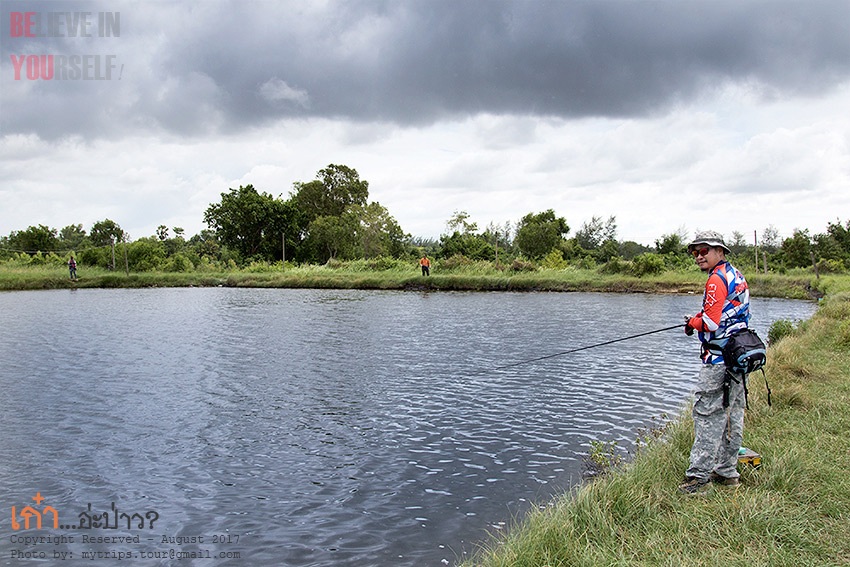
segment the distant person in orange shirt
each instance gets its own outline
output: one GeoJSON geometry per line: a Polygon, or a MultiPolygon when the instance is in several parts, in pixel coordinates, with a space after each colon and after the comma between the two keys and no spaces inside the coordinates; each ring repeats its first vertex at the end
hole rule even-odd
{"type": "Polygon", "coordinates": [[[427,256],[423,255],[419,262],[422,272],[422,276],[430,276],[430,261],[427,256]]]}

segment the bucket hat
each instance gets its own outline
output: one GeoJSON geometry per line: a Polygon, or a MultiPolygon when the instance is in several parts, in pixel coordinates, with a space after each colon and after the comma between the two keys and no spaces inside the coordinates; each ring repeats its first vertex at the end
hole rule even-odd
{"type": "Polygon", "coordinates": [[[731,252],[727,245],[725,243],[721,234],[715,231],[709,231],[701,231],[696,234],[694,240],[687,245],[688,252],[692,252],[698,245],[702,244],[714,247],[720,247],[727,253],[731,252]]]}

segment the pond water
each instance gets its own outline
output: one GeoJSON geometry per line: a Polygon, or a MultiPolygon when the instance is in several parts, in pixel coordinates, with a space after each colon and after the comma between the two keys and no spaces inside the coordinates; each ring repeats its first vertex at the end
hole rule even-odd
{"type": "MultiPolygon", "coordinates": [[[[674,325],[699,308],[698,296],[561,293],[438,293],[210,288],[206,289],[76,290],[0,293],[0,481],[4,516],[16,506],[18,530],[0,522],[0,563],[13,566],[66,555],[69,565],[97,559],[108,564],[179,565],[388,566],[454,565],[524,512],[579,483],[591,440],[616,441],[625,449],[658,415],[678,413],[687,402],[699,368],[697,340],[674,330],[500,370],[495,367],[674,325]],[[23,511],[28,506],[44,513],[44,529],[25,529],[23,511]]],[[[752,324],[763,337],[774,319],[804,319],[813,314],[815,303],[754,298],[752,324]]]]}

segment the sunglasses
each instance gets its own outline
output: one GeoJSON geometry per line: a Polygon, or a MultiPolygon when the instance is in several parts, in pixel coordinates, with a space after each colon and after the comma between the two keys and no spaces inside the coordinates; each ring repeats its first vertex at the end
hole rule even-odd
{"type": "Polygon", "coordinates": [[[705,247],[700,249],[696,249],[691,252],[693,256],[694,257],[702,256],[705,257],[710,252],[711,248],[709,247],[705,247]]]}

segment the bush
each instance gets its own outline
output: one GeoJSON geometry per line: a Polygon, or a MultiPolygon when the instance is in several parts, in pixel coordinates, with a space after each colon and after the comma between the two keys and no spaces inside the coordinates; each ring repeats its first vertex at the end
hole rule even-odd
{"type": "Polygon", "coordinates": [[[19,253],[12,253],[9,259],[5,260],[5,264],[9,266],[29,266],[32,262],[32,257],[26,253],[23,252],[19,253]]]}
{"type": "Polygon", "coordinates": [[[686,254],[669,252],[662,257],[666,268],[672,270],[687,271],[685,270],[696,268],[696,266],[691,256],[686,254]]]}
{"type": "Polygon", "coordinates": [[[206,256],[203,256],[199,258],[198,262],[195,266],[195,270],[203,272],[217,272],[221,271],[225,269],[225,263],[216,261],[206,256]]]}
{"type": "Polygon", "coordinates": [[[629,272],[631,265],[630,263],[619,258],[612,258],[602,266],[599,268],[599,272],[603,274],[621,274],[629,272]]]}
{"type": "Polygon", "coordinates": [[[116,246],[116,264],[121,265],[125,251],[127,255],[127,261],[131,269],[135,271],[152,271],[159,270],[162,265],[166,262],[164,245],[159,241],[152,238],[142,238],[129,244],[125,244],[120,247],[116,246]]]}
{"type": "Polygon", "coordinates": [[[541,267],[545,269],[554,270],[562,270],[567,268],[568,264],[564,257],[562,252],[558,249],[554,248],[545,256],[541,262],[541,267]]]}
{"type": "Polygon", "coordinates": [[[65,264],[68,262],[52,252],[45,254],[38,252],[30,257],[30,265],[37,266],[41,266],[52,265],[56,266],[65,264]]]}
{"type": "Polygon", "coordinates": [[[447,271],[472,265],[473,261],[464,255],[456,254],[450,257],[440,261],[439,264],[439,269],[447,271]]]}
{"type": "Polygon", "coordinates": [[[588,454],[584,459],[585,470],[584,475],[587,479],[603,475],[609,472],[623,464],[624,460],[623,456],[619,453],[617,440],[607,441],[592,440],[590,450],[588,454]]]}
{"type": "Polygon", "coordinates": [[[87,248],[79,252],[77,259],[78,264],[84,264],[88,266],[95,266],[103,268],[108,268],[111,261],[110,247],[99,247],[97,248],[87,248]]]}
{"type": "Polygon", "coordinates": [[[819,274],[820,273],[838,274],[847,272],[847,268],[844,261],[835,259],[823,259],[816,263],[819,274]]]}
{"type": "Polygon", "coordinates": [[[780,319],[773,322],[770,327],[768,333],[768,343],[771,345],[778,343],[781,339],[794,333],[796,329],[794,323],[788,320],[780,319]]]}
{"type": "Polygon", "coordinates": [[[664,259],[660,256],[654,253],[646,253],[636,257],[632,262],[631,274],[637,277],[642,277],[648,275],[656,275],[664,272],[666,268],[664,259]]]}
{"type": "Polygon", "coordinates": [[[532,262],[519,258],[513,260],[510,267],[511,271],[518,272],[532,272],[536,270],[536,266],[532,262]]]}
{"type": "Polygon", "coordinates": [[[583,269],[588,270],[596,269],[597,265],[595,259],[589,256],[582,256],[571,261],[571,265],[579,269],[583,269]]]}
{"type": "Polygon", "coordinates": [[[190,272],[194,270],[194,266],[187,256],[181,253],[177,253],[172,256],[165,265],[164,270],[168,272],[190,272]]]}
{"type": "Polygon", "coordinates": [[[417,266],[419,262],[411,262],[386,256],[381,256],[364,261],[368,269],[374,271],[403,270],[409,270],[417,266]]]}

